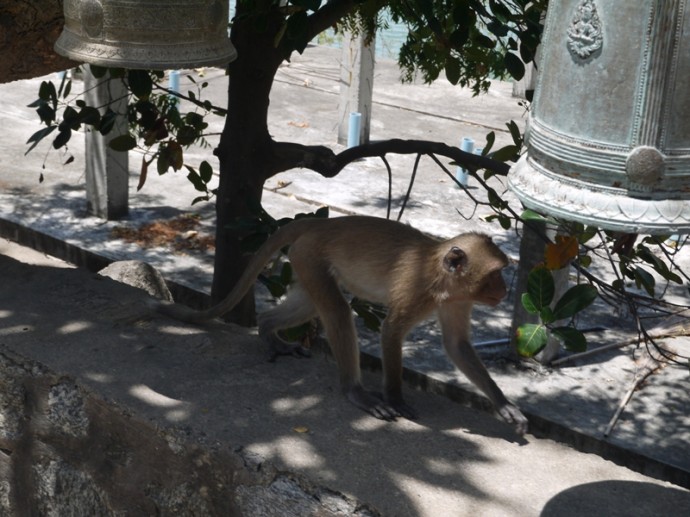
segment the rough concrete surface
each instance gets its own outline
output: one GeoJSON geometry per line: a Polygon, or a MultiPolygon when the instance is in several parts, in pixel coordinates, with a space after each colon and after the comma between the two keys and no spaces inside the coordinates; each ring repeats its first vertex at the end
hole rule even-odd
{"type": "MultiPolygon", "coordinates": [[[[679,486],[690,487],[690,416],[687,367],[669,366],[659,371],[633,396],[608,440],[601,435],[634,376],[640,351],[628,346],[552,369],[532,370],[488,358],[494,378],[512,400],[528,413],[534,434],[521,441],[493,416],[452,402],[449,398],[483,404],[441,353],[436,327],[428,324],[409,337],[404,353],[410,382],[447,395],[442,397],[418,390],[407,395],[423,416],[419,422],[382,423],[360,413],[339,396],[332,361],[326,356],[268,364],[253,332],[228,326],[188,327],[160,319],[136,318],[144,295],[72,269],[3,242],[0,341],[7,348],[54,371],[67,374],[106,400],[118,402],[135,416],[202,446],[243,451],[257,462],[304,475],[313,482],[369,503],[386,515],[687,515],[690,511],[688,492],[679,486]],[[615,465],[601,456],[638,471],[615,465]]],[[[39,147],[25,158],[22,143],[40,127],[32,110],[24,107],[36,97],[41,79],[3,85],[0,118],[7,133],[0,143],[0,234],[96,271],[113,260],[136,259],[153,264],[169,280],[197,291],[209,291],[213,257],[208,251],[177,254],[165,247],[145,249],[112,237],[112,229],[193,212],[201,214],[201,232],[213,232],[213,204],[188,206],[195,194],[182,174],[149,178],[143,190],[136,192],[138,156],[131,157],[132,189],[130,216],[122,222],[104,222],[84,214],[83,142],[74,136],[66,154],[39,147]],[[69,155],[76,161],[63,166],[69,155]]],[[[521,123],[524,111],[509,94],[511,85],[499,84],[480,100],[448,85],[398,85],[394,63],[380,62],[375,76],[372,138],[423,138],[455,144],[465,135],[481,141],[487,130],[496,129],[498,142],[509,143],[502,123],[512,118],[521,123]]],[[[270,127],[276,139],[328,145],[336,140],[338,51],[312,47],[279,71],[272,95],[270,127]]],[[[387,175],[377,159],[354,163],[333,180],[300,169],[279,175],[268,183],[264,198],[267,210],[277,218],[329,204],[332,215],[352,213],[386,216],[387,175]]],[[[516,235],[479,220],[482,207],[472,216],[474,205],[432,164],[423,159],[403,220],[435,235],[448,236],[471,228],[491,232],[506,252],[517,258],[516,235]]],[[[633,336],[629,320],[600,304],[586,314],[586,322],[610,328],[589,338],[592,346],[626,341],[633,336]]],[[[479,310],[475,318],[475,339],[480,342],[507,336],[513,294],[491,316],[479,310]]],[[[414,157],[392,157],[394,199],[399,201],[406,191],[414,157]]],[[[220,71],[208,70],[209,98],[224,104],[226,79],[220,71]]],[[[378,354],[374,337],[365,334],[361,344],[368,354],[378,354]]],[[[189,160],[213,159],[210,149],[192,149],[189,160]]],[[[676,338],[670,345],[688,356],[688,342],[676,338]]],[[[381,376],[368,373],[366,383],[376,386],[381,376]]],[[[678,301],[687,304],[687,290],[677,292],[678,301]]],[[[221,131],[222,119],[216,120],[211,129],[221,131]]]]}
{"type": "MultiPolygon", "coordinates": [[[[211,329],[195,328],[145,314],[144,293],[80,269],[64,268],[14,244],[3,243],[0,256],[2,324],[0,335],[3,349],[28,358],[59,374],[44,381],[45,389],[60,393],[63,386],[82,385],[109,404],[115,404],[181,444],[229,454],[238,450],[260,468],[299,473],[314,483],[365,501],[386,515],[412,516],[471,515],[537,515],[557,506],[550,515],[583,515],[590,507],[592,498],[605,500],[608,515],[683,515],[677,511],[690,506],[690,494],[685,490],[620,467],[593,454],[585,454],[547,439],[515,437],[511,429],[487,413],[457,405],[445,397],[417,391],[407,393],[408,400],[423,411],[420,421],[382,422],[360,412],[340,396],[334,364],[327,355],[267,363],[265,348],[253,331],[215,323],[211,329]]],[[[95,425],[80,413],[81,404],[69,400],[52,413],[71,434],[93,434],[95,425]]],[[[114,460],[98,462],[99,450],[93,447],[83,452],[102,469],[107,464],[124,476],[128,471],[112,467],[114,460]]],[[[129,487],[131,501],[139,501],[150,487],[129,487]]],[[[100,494],[105,480],[94,475],[92,492],[100,494]]],[[[16,453],[11,440],[4,440],[3,449],[12,457],[16,453]]],[[[379,375],[367,374],[364,381],[371,386],[379,382],[379,375]]],[[[241,488],[242,497],[251,498],[252,485],[241,488]]],[[[209,468],[216,472],[219,462],[211,457],[209,468]]],[[[218,515],[205,506],[200,506],[202,514],[218,515]]],[[[189,471],[190,479],[200,475],[196,469],[189,471]]],[[[170,470],[165,478],[180,479],[170,470]]],[[[187,502],[196,492],[181,495],[187,502]]],[[[76,454],[67,458],[79,466],[76,454]]],[[[150,453],[165,458],[164,451],[150,453]]],[[[242,515],[262,515],[251,511],[242,515]]]]}

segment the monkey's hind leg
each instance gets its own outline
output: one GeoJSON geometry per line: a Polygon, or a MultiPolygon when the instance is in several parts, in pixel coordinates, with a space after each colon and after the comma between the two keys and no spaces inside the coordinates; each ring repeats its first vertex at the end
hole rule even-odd
{"type": "Polygon", "coordinates": [[[359,363],[359,350],[351,307],[343,295],[336,281],[328,272],[315,269],[308,272],[298,271],[300,281],[311,298],[313,305],[317,308],[320,319],[324,327],[327,339],[337,363],[342,391],[349,401],[357,407],[380,419],[387,420],[395,420],[401,414],[384,400],[381,395],[365,390],[361,382],[361,373],[359,363]]]}
{"type": "Polygon", "coordinates": [[[317,316],[316,310],[311,300],[299,284],[293,284],[290,288],[285,300],[274,308],[263,313],[258,316],[259,335],[270,347],[271,351],[270,362],[275,361],[278,356],[284,355],[301,356],[306,357],[310,356],[310,351],[297,343],[290,343],[279,337],[278,331],[294,327],[311,320],[317,316]]]}

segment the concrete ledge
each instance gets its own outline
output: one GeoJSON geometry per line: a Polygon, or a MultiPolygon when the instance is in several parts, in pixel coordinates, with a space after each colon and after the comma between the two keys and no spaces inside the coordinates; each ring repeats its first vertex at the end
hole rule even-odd
{"type": "Polygon", "coordinates": [[[0,485],[2,489],[0,512],[4,515],[245,515],[249,516],[324,515],[374,516],[379,514],[338,493],[312,484],[299,475],[277,471],[238,450],[232,451],[195,445],[185,436],[180,436],[141,420],[116,404],[104,400],[70,377],[54,373],[42,365],[3,348],[0,352],[0,485]]]}
{"type": "MultiPolygon", "coordinates": [[[[681,464],[670,464],[638,451],[631,447],[612,442],[563,424],[557,420],[547,417],[532,409],[523,407],[523,410],[530,420],[530,432],[536,436],[555,440],[569,445],[582,452],[592,453],[641,473],[685,487],[690,489],[690,471],[681,464]]],[[[4,219],[0,217],[0,235],[19,243],[95,272],[109,265],[113,260],[103,255],[91,252],[46,234],[4,219]]],[[[428,392],[442,395],[453,401],[487,412],[494,412],[487,399],[472,388],[448,382],[413,368],[404,367],[404,379],[410,386],[428,392]]],[[[168,280],[169,287],[176,301],[195,308],[201,308],[208,305],[211,296],[188,287],[168,280]]],[[[371,371],[381,371],[381,356],[363,350],[361,359],[363,367],[371,371]]]]}

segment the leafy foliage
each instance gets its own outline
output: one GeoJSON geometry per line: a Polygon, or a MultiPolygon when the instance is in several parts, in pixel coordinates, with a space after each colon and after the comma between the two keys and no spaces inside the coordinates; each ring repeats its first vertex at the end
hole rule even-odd
{"type": "Polygon", "coordinates": [[[516,340],[518,352],[523,356],[532,357],[545,347],[550,333],[562,341],[566,349],[573,351],[582,351],[586,349],[586,339],[583,333],[577,329],[572,324],[555,326],[555,322],[566,319],[572,319],[581,311],[588,307],[597,298],[597,289],[589,284],[582,284],[576,285],[567,290],[556,302],[552,307],[555,290],[553,277],[551,271],[543,266],[538,266],[531,271],[528,277],[527,292],[522,295],[521,301],[524,308],[530,313],[539,315],[540,323],[536,324],[523,324],[517,330],[516,340]]]}
{"type": "MultiPolygon", "coordinates": [[[[184,162],[184,150],[194,144],[206,145],[204,130],[209,126],[204,117],[210,113],[223,115],[225,111],[199,99],[200,95],[207,83],[198,84],[191,74],[188,78],[198,91],[188,91],[186,98],[193,101],[194,111],[179,113],[179,99],[161,85],[164,73],[157,71],[110,69],[90,65],[89,70],[98,81],[122,81],[132,94],[125,115],[128,122],[128,131],[111,139],[108,144],[114,151],[125,152],[139,148],[143,153],[138,189],[145,184],[149,168],[154,163],[158,174],[164,174],[171,170],[177,171],[185,167],[188,171],[188,178],[196,190],[203,193],[192,202],[211,199],[215,192],[209,186],[213,176],[212,166],[204,160],[197,170],[184,162]]],[[[34,149],[41,141],[57,132],[52,141],[52,147],[56,149],[66,147],[71,138],[73,132],[82,130],[85,125],[103,135],[109,135],[113,131],[118,114],[113,111],[110,106],[90,107],[81,97],[71,98],[72,80],[65,74],[58,89],[52,81],[43,81],[39,89],[38,99],[28,106],[35,108],[41,122],[45,127],[34,133],[27,142],[30,146],[27,153],[34,149]],[[58,120],[61,109],[62,120],[58,120]]]]}
{"type": "Polygon", "coordinates": [[[476,94],[486,90],[492,77],[511,77],[519,80],[525,73],[525,64],[533,60],[539,41],[542,28],[540,18],[546,7],[546,1],[512,0],[447,0],[423,1],[391,1],[389,7],[394,21],[408,24],[410,31],[400,53],[399,60],[405,79],[412,80],[418,71],[427,83],[436,80],[443,71],[450,83],[471,87],[476,94]]]}

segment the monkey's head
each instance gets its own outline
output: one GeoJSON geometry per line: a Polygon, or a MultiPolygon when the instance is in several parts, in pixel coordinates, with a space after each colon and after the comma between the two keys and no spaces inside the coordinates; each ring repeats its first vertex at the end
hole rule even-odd
{"type": "Polygon", "coordinates": [[[446,243],[448,247],[443,260],[443,267],[446,272],[452,275],[453,280],[449,292],[451,298],[470,300],[475,302],[494,306],[498,305],[507,293],[507,288],[501,271],[508,265],[508,258],[493,242],[489,236],[477,233],[467,233],[459,236],[446,243]]]}

